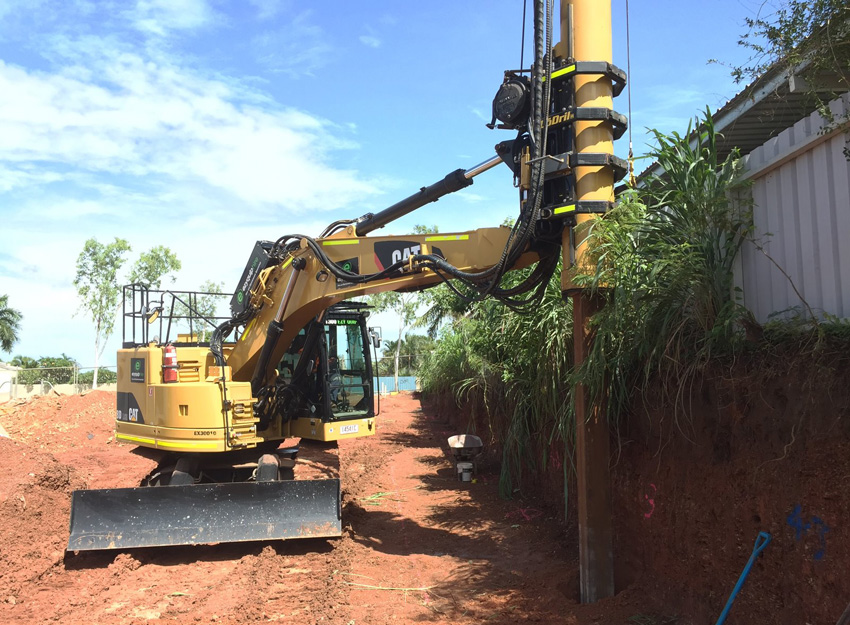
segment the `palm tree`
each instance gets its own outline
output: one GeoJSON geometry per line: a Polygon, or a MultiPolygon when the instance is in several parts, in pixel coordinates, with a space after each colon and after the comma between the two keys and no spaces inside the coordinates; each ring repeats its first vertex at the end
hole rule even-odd
{"type": "Polygon", "coordinates": [[[0,349],[7,352],[11,351],[12,346],[18,339],[17,334],[20,328],[21,313],[18,311],[8,306],[8,295],[2,295],[0,298],[0,349]]]}

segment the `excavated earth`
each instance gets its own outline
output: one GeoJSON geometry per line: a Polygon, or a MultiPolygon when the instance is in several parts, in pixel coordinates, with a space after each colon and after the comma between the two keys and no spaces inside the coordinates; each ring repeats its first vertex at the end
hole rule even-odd
{"type": "Polygon", "coordinates": [[[337,450],[304,446],[299,477],[339,471],[344,490],[343,537],[337,540],[308,540],[66,554],[71,492],[76,489],[135,486],[152,469],[152,462],[112,438],[115,394],[98,391],[83,396],[42,398],[0,408],[0,422],[11,438],[0,438],[0,622],[7,624],[60,623],[250,623],[272,621],[313,624],[350,625],[373,623],[657,623],[658,606],[634,584],[603,604],[579,606],[576,535],[562,526],[551,512],[535,501],[503,500],[497,496],[497,466],[484,465],[473,483],[458,481],[445,441],[453,432],[442,415],[423,411],[414,396],[404,394],[383,400],[378,436],[343,442],[337,450]]]}
{"type": "MultiPolygon", "coordinates": [[[[0,425],[10,434],[0,442],[0,623],[255,623],[271,621],[329,625],[399,623],[466,624],[560,623],[570,625],[708,625],[715,623],[760,531],[769,531],[774,538],[755,565],[726,622],[741,625],[834,625],[850,600],[850,531],[848,527],[850,466],[850,373],[815,392],[803,370],[788,377],[709,385],[693,403],[691,420],[636,418],[614,448],[612,479],[616,596],[593,605],[580,605],[576,528],[560,520],[562,484],[541,475],[539,498],[500,500],[496,453],[481,462],[475,482],[459,482],[445,440],[456,432],[445,411],[421,406],[418,398],[405,394],[383,399],[377,435],[332,446],[301,445],[296,480],[339,475],[343,488],[343,536],[336,540],[302,540],[66,554],[71,493],[76,489],[136,486],[153,467],[152,460],[112,438],[115,393],[93,392],[84,396],[39,398],[22,404],[0,404],[0,425]]],[[[550,469],[563,477],[563,460],[553,453],[550,469]]]]}

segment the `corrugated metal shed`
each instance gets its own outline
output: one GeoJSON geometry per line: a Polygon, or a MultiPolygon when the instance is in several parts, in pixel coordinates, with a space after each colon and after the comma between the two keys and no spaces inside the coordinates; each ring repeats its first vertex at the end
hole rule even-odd
{"type": "MultiPolygon", "coordinates": [[[[714,113],[713,117],[716,130],[723,135],[717,142],[719,160],[723,161],[736,146],[742,155],[746,155],[797,122],[815,111],[816,105],[812,97],[800,88],[802,78],[790,73],[784,66],[778,64],[745,88],[714,113]]],[[[638,181],[650,173],[660,174],[662,170],[657,163],[653,163],[638,176],[638,181]]],[[[696,144],[695,137],[691,143],[696,144]]]]}
{"type": "MultiPolygon", "coordinates": [[[[826,134],[821,131],[827,122],[818,114],[813,114],[794,124],[752,151],[745,160],[746,175],[751,181],[757,242],[762,246],[748,244],[743,247],[737,278],[744,293],[744,303],[762,323],[772,314],[794,308],[806,314],[810,307],[818,316],[824,312],[840,317],[850,317],[850,165],[845,151],[850,145],[847,134],[839,129],[826,134]]],[[[837,119],[850,114],[850,93],[830,105],[837,119]]]]}

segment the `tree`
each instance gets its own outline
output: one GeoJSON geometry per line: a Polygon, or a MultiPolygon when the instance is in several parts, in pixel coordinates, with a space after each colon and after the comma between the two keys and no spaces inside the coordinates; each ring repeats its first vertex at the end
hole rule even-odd
{"type": "MultiPolygon", "coordinates": [[[[104,384],[112,384],[117,383],[117,373],[109,369],[103,369],[98,372],[98,382],[104,384]]],[[[88,371],[78,374],[77,379],[77,383],[83,385],[93,384],[94,376],[94,370],[88,371]]]]}
{"type": "Polygon", "coordinates": [[[415,319],[419,302],[418,293],[402,293],[389,291],[368,296],[368,303],[379,312],[391,311],[397,314],[399,322],[399,332],[398,339],[395,343],[394,358],[394,390],[398,392],[399,363],[400,351],[403,339],[408,328],[412,326],[415,319]]]}
{"type": "Polygon", "coordinates": [[[175,305],[175,316],[185,318],[180,321],[185,323],[186,328],[196,334],[198,341],[208,341],[216,324],[215,320],[219,306],[224,299],[232,295],[223,292],[224,283],[208,280],[201,284],[197,293],[188,301],[186,296],[180,295],[181,299],[187,301],[178,301],[175,305]],[[193,318],[191,325],[187,322],[189,317],[193,318]]]}
{"type": "Polygon", "coordinates": [[[14,344],[18,339],[18,334],[20,327],[21,313],[8,305],[8,295],[4,295],[0,297],[0,348],[4,351],[9,352],[14,344]]]}
{"type": "Polygon", "coordinates": [[[827,105],[834,98],[850,89],[850,4],[845,0],[784,0],[774,13],[745,20],[749,31],[740,37],[739,44],[753,53],[746,65],[733,67],[732,74],[737,82],[756,79],[775,66],[783,67],[789,74],[805,75],[803,86],[823,116],[835,123],[842,120],[833,120],[827,105]]]}
{"type": "Polygon", "coordinates": [[[63,353],[60,357],[42,357],[37,360],[29,357],[17,355],[10,361],[13,366],[21,368],[17,375],[17,383],[30,386],[45,381],[54,385],[59,384],[72,384],[75,379],[75,373],[80,365],[72,358],[63,353]]]}
{"type": "MultiPolygon", "coordinates": [[[[132,249],[127,241],[116,237],[113,243],[101,244],[94,238],[87,240],[76,264],[77,273],[74,283],[81,301],[81,308],[88,313],[95,327],[95,362],[93,378],[93,388],[97,388],[99,361],[108,339],[112,334],[121,291],[118,280],[118,275],[126,260],[125,255],[132,249]]],[[[172,252],[163,246],[157,246],[140,256],[130,273],[130,280],[158,288],[164,275],[180,269],[180,262],[172,252]]]]}
{"type": "MultiPolygon", "coordinates": [[[[426,356],[435,348],[436,342],[433,338],[425,335],[413,334],[407,334],[402,342],[400,353],[404,356],[402,364],[400,362],[399,371],[400,375],[417,375],[422,364],[426,356]]],[[[384,341],[384,353],[395,353],[397,348],[397,341],[393,340],[384,341]]]]}
{"type": "Polygon", "coordinates": [[[113,243],[105,245],[92,238],[86,241],[84,248],[77,260],[77,273],[74,283],[82,303],[80,307],[88,313],[95,327],[95,362],[93,380],[93,388],[97,388],[97,374],[100,359],[106,343],[114,328],[115,314],[119,301],[120,289],[117,278],[119,272],[125,261],[124,255],[132,249],[127,241],[116,237],[113,243]]]}
{"type": "MultiPolygon", "coordinates": [[[[132,269],[128,277],[129,283],[138,283],[150,288],[157,289],[161,288],[162,278],[166,275],[180,270],[181,263],[169,248],[160,245],[152,248],[148,251],[141,254],[132,269]]],[[[172,275],[172,282],[175,280],[172,275]]]]}

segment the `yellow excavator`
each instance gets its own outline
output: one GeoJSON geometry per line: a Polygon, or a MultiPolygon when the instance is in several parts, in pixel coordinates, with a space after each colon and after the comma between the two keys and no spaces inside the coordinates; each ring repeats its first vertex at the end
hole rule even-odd
{"type": "Polygon", "coordinates": [[[474,168],[457,170],[379,213],[331,223],[317,238],[296,233],[256,244],[230,303],[230,316],[222,320],[200,312],[199,294],[152,290],[138,284],[124,287],[124,343],[119,353],[115,439],[157,454],[159,465],[139,487],[73,492],[68,551],[77,551],[311,537],[334,537],[342,534],[339,479],[297,480],[297,448],[280,446],[287,438],[330,442],[375,434],[377,427],[371,348],[378,340],[367,326],[368,309],[348,300],[385,291],[416,291],[446,283],[467,299],[493,297],[516,309],[536,305],[560,260],[562,235],[580,213],[602,213],[611,206],[609,202],[580,202],[575,200],[574,175],[578,167],[611,168],[617,180],[626,174],[626,163],[610,154],[576,153],[574,122],[580,120],[609,124],[616,138],[626,126],[623,117],[608,109],[576,108],[572,78],[585,73],[611,82],[618,94],[626,75],[608,62],[578,61],[553,55],[541,27],[535,28],[535,60],[532,69],[507,71],[493,103],[493,121],[487,125],[515,132],[516,138],[496,144],[495,155],[474,168]],[[368,236],[393,220],[472,184],[474,177],[502,163],[510,169],[519,192],[520,212],[513,226],[452,233],[368,236]],[[525,269],[504,281],[506,272],[525,269]]]}

